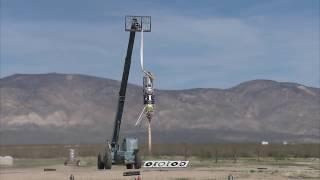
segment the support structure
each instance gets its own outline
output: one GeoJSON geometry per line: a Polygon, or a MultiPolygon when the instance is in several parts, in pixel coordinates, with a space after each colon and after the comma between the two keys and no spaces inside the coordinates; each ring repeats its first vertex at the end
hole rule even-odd
{"type": "Polygon", "coordinates": [[[151,16],[125,16],[125,30],[130,32],[129,40],[127,50],[120,88],[116,114],[114,124],[111,143],[108,142],[105,149],[105,152],[101,154],[98,154],[97,161],[97,165],[98,169],[111,169],[112,164],[125,164],[128,169],[132,169],[133,167],[137,169],[141,168],[141,158],[139,154],[138,142],[137,138],[124,138],[123,142],[120,149],[119,142],[119,136],[122,118],[125,102],[126,92],[130,70],[132,53],[134,44],[135,36],[136,32],[142,32],[140,31],[151,32],[151,16]]]}

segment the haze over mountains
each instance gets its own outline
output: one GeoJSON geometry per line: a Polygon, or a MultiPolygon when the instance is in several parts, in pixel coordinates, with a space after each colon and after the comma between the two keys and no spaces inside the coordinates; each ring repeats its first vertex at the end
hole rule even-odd
{"type": "MultiPolygon", "coordinates": [[[[267,80],[255,80],[242,83],[229,89],[216,89],[208,88],[181,90],[156,90],[156,97],[157,102],[155,118],[152,124],[154,133],[153,137],[155,142],[165,142],[169,143],[178,142],[257,142],[263,140],[274,142],[288,141],[293,142],[319,142],[320,136],[319,130],[320,126],[320,89],[309,87],[294,83],[284,83],[267,80]]],[[[117,103],[120,82],[113,80],[83,75],[61,74],[52,73],[29,75],[18,74],[0,79],[1,105],[1,115],[0,140],[2,144],[37,143],[102,143],[111,137],[117,103]]],[[[142,107],[142,88],[129,83],[128,87],[124,114],[120,134],[124,136],[138,136],[144,142],[146,135],[146,127],[133,127],[142,107]]]]}

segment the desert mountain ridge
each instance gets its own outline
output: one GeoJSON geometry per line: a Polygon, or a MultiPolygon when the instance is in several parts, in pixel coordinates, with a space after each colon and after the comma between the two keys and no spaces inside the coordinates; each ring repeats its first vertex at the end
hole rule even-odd
{"type": "MultiPolygon", "coordinates": [[[[199,143],[212,142],[257,142],[263,140],[274,142],[319,142],[320,136],[320,89],[289,82],[278,82],[270,80],[254,80],[245,82],[228,89],[202,88],[179,90],[156,90],[156,111],[154,120],[152,124],[154,133],[153,137],[155,142],[195,142],[199,143]]],[[[1,106],[0,117],[0,143],[4,144],[55,143],[102,143],[111,138],[112,131],[117,103],[120,82],[109,79],[77,74],[66,74],[51,73],[47,74],[17,74],[0,79],[1,106]]],[[[133,126],[142,108],[142,88],[136,85],[128,84],[125,108],[121,129],[120,136],[137,136],[144,142],[146,134],[144,124],[140,127],[133,126]]]]}

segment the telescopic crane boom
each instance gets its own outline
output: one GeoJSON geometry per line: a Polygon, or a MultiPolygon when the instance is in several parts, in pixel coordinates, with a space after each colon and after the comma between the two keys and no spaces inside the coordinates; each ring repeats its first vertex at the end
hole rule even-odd
{"type": "MultiPolygon", "coordinates": [[[[119,135],[121,122],[124,108],[125,99],[127,86],[129,75],[130,70],[132,53],[135,37],[135,31],[131,31],[130,34],[127,51],[122,78],[119,94],[118,104],[115,119],[113,133],[111,145],[112,148],[117,148],[118,144],[119,135]]],[[[135,29],[139,28],[137,22],[132,22],[131,29],[135,29]]]]}
{"type": "Polygon", "coordinates": [[[132,53],[133,49],[135,36],[136,32],[141,32],[144,28],[144,31],[149,32],[151,31],[151,16],[126,16],[125,27],[126,31],[130,31],[130,33],[127,51],[122,77],[116,113],[111,143],[108,142],[104,152],[98,154],[97,161],[97,165],[98,169],[111,169],[112,164],[125,164],[128,169],[132,169],[133,167],[137,169],[141,168],[141,158],[139,154],[138,142],[137,138],[124,138],[121,146],[119,146],[119,136],[122,117],[123,114],[127,87],[130,69],[132,53]]]}

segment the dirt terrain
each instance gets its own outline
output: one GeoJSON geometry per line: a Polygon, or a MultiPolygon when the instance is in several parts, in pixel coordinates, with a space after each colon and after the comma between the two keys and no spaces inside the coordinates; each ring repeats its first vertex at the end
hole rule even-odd
{"type": "MultiPolygon", "coordinates": [[[[142,179],[153,179],[158,180],[162,179],[177,180],[199,179],[206,180],[226,180],[230,174],[236,179],[269,180],[300,179],[320,179],[320,163],[319,159],[296,159],[277,161],[271,161],[257,162],[247,159],[240,159],[235,163],[232,161],[223,161],[216,164],[213,160],[200,160],[190,158],[190,167],[182,169],[176,169],[164,168],[160,169],[148,168],[144,168],[140,169],[142,179]]],[[[38,180],[51,180],[62,179],[69,180],[71,174],[73,175],[75,180],[99,180],[106,179],[129,180],[134,179],[136,176],[127,177],[122,175],[124,171],[136,171],[134,170],[128,170],[123,166],[113,166],[112,170],[97,170],[95,166],[95,158],[81,158],[81,167],[67,166],[63,166],[63,159],[21,159],[15,160],[14,166],[10,167],[1,167],[0,174],[0,180],[23,180],[27,179],[38,180]],[[48,168],[55,169],[55,171],[44,171],[44,168],[48,168]]]]}

